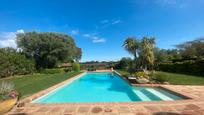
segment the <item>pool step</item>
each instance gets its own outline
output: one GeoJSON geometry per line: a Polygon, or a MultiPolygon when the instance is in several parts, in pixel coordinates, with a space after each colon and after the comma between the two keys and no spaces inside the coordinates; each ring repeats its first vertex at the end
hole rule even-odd
{"type": "Polygon", "coordinates": [[[152,89],[145,89],[155,95],[161,99],[167,101],[172,101],[173,99],[163,94],[156,90],[152,89]]]}
{"type": "Polygon", "coordinates": [[[134,93],[143,101],[151,101],[151,99],[147,97],[144,93],[139,90],[134,90],[134,93]]]}

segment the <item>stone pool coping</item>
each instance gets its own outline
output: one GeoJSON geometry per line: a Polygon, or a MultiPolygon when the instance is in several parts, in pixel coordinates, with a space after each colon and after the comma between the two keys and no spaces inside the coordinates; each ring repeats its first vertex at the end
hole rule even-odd
{"type": "MultiPolygon", "coordinates": [[[[188,97],[189,98],[184,100],[168,101],[160,101],[140,102],[89,102],[65,103],[51,103],[47,104],[37,103],[31,103],[33,100],[54,90],[61,87],[69,82],[71,83],[74,80],[78,78],[82,75],[86,73],[87,72],[83,72],[83,73],[77,75],[69,79],[55,85],[51,87],[34,94],[24,99],[20,100],[16,107],[14,107],[12,111],[8,114],[12,113],[25,112],[30,113],[28,112],[45,112],[44,110],[41,111],[41,108],[46,108],[46,112],[51,112],[52,110],[58,108],[62,108],[57,110],[61,111],[64,115],[64,109],[68,107],[75,107],[77,108],[74,112],[73,114],[78,114],[78,112],[80,113],[81,108],[86,107],[84,108],[89,108],[88,114],[89,112],[90,114],[91,108],[96,109],[93,107],[101,107],[103,111],[103,113],[109,111],[108,113],[121,113],[121,111],[130,113],[134,113],[132,109],[128,111],[124,110],[123,111],[123,107],[128,108],[140,107],[144,109],[141,111],[136,111],[137,114],[137,112],[141,112],[149,114],[149,113],[164,110],[168,109],[162,106],[168,106],[177,112],[179,111],[177,107],[178,106],[179,108],[182,107],[184,108],[184,106],[188,108],[190,104],[190,108],[196,109],[196,111],[198,107],[200,112],[201,109],[204,113],[204,92],[204,86],[195,86],[175,85],[171,85],[151,84],[146,84],[134,85],[137,86],[143,86],[158,87],[164,88],[173,92],[177,94],[182,95],[186,97],[188,97]],[[112,108],[111,112],[105,107],[112,108]],[[156,109],[153,108],[158,108],[156,109]]],[[[110,70],[99,70],[101,71],[96,71],[99,72],[113,72],[110,70]]],[[[182,109],[183,112],[186,109],[182,109]]],[[[116,72],[116,73],[120,75],[120,74],[116,72]]]]}

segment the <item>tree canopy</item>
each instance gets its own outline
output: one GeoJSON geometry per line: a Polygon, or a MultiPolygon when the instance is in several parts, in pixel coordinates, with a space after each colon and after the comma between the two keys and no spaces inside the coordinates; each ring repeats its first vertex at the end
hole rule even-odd
{"type": "Polygon", "coordinates": [[[180,52],[183,58],[200,58],[204,57],[204,38],[199,38],[201,39],[195,39],[197,40],[189,41],[175,46],[180,50],[180,52]]]}
{"type": "Polygon", "coordinates": [[[17,34],[17,45],[20,50],[24,53],[25,53],[27,57],[30,57],[34,58],[36,64],[36,68],[38,69],[43,68],[52,68],[56,66],[58,64],[56,63],[67,61],[76,60],[80,60],[82,52],[80,48],[77,47],[72,37],[69,36],[65,34],[60,33],[48,32],[28,32],[26,33],[21,33],[17,34]]]}
{"type": "Polygon", "coordinates": [[[135,63],[131,64],[136,67],[132,67],[134,68],[138,68],[138,69],[142,68],[145,69],[150,68],[148,69],[152,68],[152,67],[154,63],[154,49],[155,39],[151,37],[143,37],[142,40],[135,39],[134,37],[128,37],[124,42],[123,46],[129,53],[133,55],[135,59],[135,63]]]}
{"type": "Polygon", "coordinates": [[[28,59],[24,56],[26,55],[21,54],[21,53],[16,51],[16,49],[10,48],[0,48],[0,78],[3,77],[5,77],[15,75],[19,75],[26,74],[34,72],[35,69],[33,60],[32,59],[28,59]]]}
{"type": "Polygon", "coordinates": [[[128,37],[124,42],[123,46],[132,56],[133,54],[135,61],[137,58],[137,56],[139,48],[139,40],[135,39],[137,38],[132,37],[128,37]]]}

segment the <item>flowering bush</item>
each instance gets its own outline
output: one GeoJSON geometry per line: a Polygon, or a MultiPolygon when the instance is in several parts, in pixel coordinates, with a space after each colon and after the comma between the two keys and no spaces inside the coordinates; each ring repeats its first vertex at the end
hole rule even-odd
{"type": "Polygon", "coordinates": [[[18,95],[19,95],[17,91],[13,90],[8,94],[9,97],[14,98],[18,97],[18,95]]]}
{"type": "Polygon", "coordinates": [[[19,94],[18,95],[17,91],[14,90],[14,84],[12,82],[4,81],[0,83],[0,93],[1,99],[16,98],[19,94]]]}

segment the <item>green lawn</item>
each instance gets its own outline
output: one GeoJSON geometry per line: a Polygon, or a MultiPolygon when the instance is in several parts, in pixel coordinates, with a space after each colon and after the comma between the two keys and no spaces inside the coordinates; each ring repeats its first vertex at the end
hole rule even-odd
{"type": "Polygon", "coordinates": [[[188,75],[173,73],[163,72],[157,71],[157,73],[161,73],[166,75],[169,79],[170,84],[174,84],[179,85],[177,84],[182,85],[204,85],[204,76],[200,76],[188,75]]]}
{"type": "MultiPolygon", "coordinates": [[[[165,74],[165,76],[167,76],[169,80],[170,84],[181,85],[204,85],[204,76],[200,76],[188,75],[183,74],[171,73],[165,72],[155,71],[158,73],[165,74]]],[[[122,75],[126,75],[127,73],[126,71],[120,70],[115,70],[118,72],[122,75]]]]}
{"type": "Polygon", "coordinates": [[[20,77],[15,77],[7,79],[0,79],[0,82],[4,81],[2,80],[9,81],[14,82],[15,88],[21,94],[21,98],[24,97],[26,97],[30,95],[40,91],[56,84],[61,82],[78,74],[82,72],[71,72],[69,73],[53,74],[41,74],[31,75],[27,75],[20,77]]]}

